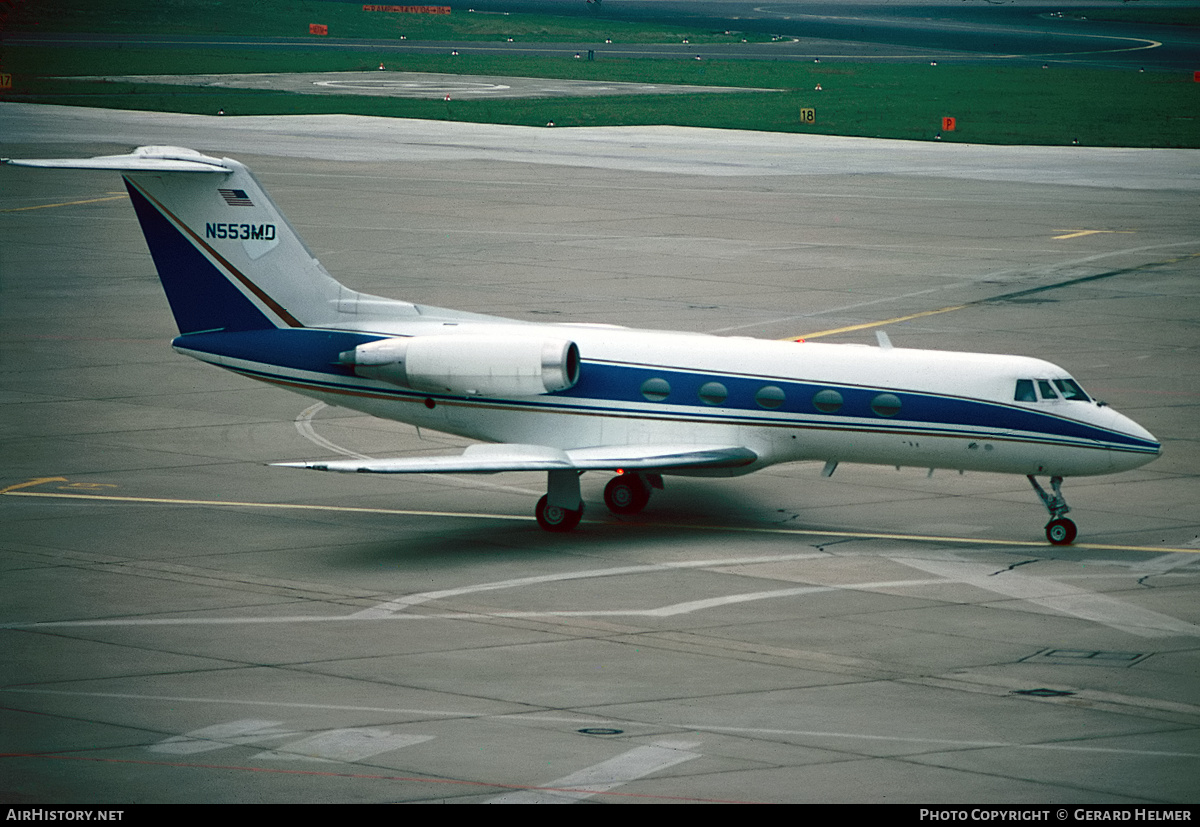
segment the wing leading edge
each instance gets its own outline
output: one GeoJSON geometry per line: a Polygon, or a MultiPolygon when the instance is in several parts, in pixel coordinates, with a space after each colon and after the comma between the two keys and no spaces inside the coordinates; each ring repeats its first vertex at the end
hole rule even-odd
{"type": "Polygon", "coordinates": [[[662,445],[619,445],[564,450],[548,446],[517,444],[479,444],[469,446],[461,455],[445,456],[272,463],[277,466],[347,473],[494,473],[510,471],[609,470],[663,471],[708,468],[734,468],[749,465],[759,458],[756,453],[742,446],[662,445]]]}

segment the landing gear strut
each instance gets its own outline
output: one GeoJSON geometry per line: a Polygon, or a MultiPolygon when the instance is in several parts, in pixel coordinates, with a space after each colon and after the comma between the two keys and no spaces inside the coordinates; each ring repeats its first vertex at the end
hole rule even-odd
{"type": "Polygon", "coordinates": [[[1050,514],[1051,520],[1045,527],[1046,538],[1053,545],[1070,545],[1077,536],[1077,527],[1073,521],[1064,517],[1070,510],[1061,492],[1062,477],[1058,476],[1051,477],[1050,482],[1053,494],[1048,494],[1039,484],[1033,475],[1028,475],[1029,481],[1050,514]]]}
{"type": "Polygon", "coordinates": [[[579,523],[583,513],[583,505],[580,492],[579,472],[572,470],[555,470],[548,472],[547,494],[538,501],[534,514],[540,527],[548,532],[567,532],[573,530],[579,523]]]}
{"type": "MultiPolygon", "coordinates": [[[[547,494],[538,501],[535,511],[537,522],[542,529],[551,532],[569,532],[579,524],[583,511],[579,480],[580,472],[572,470],[556,470],[548,472],[547,494]]],[[[655,474],[622,473],[610,480],[604,490],[604,501],[613,513],[627,515],[641,512],[648,503],[653,488],[663,489],[662,476],[655,474]]]]}

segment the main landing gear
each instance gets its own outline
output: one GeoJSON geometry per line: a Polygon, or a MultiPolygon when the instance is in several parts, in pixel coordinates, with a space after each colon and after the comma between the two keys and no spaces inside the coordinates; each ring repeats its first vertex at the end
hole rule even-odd
{"type": "Polygon", "coordinates": [[[583,509],[582,504],[576,509],[570,509],[549,505],[549,495],[545,495],[536,503],[535,516],[540,527],[549,532],[567,532],[573,530],[581,520],[583,509]]]}
{"type": "MultiPolygon", "coordinates": [[[[548,493],[538,501],[535,511],[537,522],[542,529],[552,532],[568,532],[575,528],[581,520],[583,509],[579,485],[579,471],[548,471],[548,493]]],[[[612,512],[619,515],[631,515],[641,512],[648,503],[653,488],[663,489],[662,475],[648,474],[622,473],[611,479],[604,489],[604,502],[612,512]]]]}
{"type": "Polygon", "coordinates": [[[547,493],[538,501],[535,511],[535,515],[540,528],[550,532],[567,532],[573,530],[579,523],[583,513],[583,504],[580,491],[579,479],[581,471],[563,469],[548,471],[547,493]]]}
{"type": "Polygon", "coordinates": [[[1050,482],[1053,494],[1048,494],[1037,481],[1033,475],[1028,475],[1029,481],[1050,514],[1051,520],[1045,527],[1046,538],[1053,545],[1070,545],[1075,539],[1077,535],[1077,527],[1073,521],[1064,517],[1070,510],[1061,492],[1062,476],[1051,477],[1050,482]]]}
{"type": "Polygon", "coordinates": [[[638,513],[644,509],[648,503],[653,489],[664,489],[662,476],[658,474],[649,474],[621,473],[608,482],[604,490],[604,499],[607,506],[616,515],[630,515],[638,513]]]}
{"type": "Polygon", "coordinates": [[[651,493],[650,485],[639,474],[620,474],[609,481],[604,490],[604,502],[613,513],[620,515],[628,515],[637,513],[643,510],[648,503],[651,493]]]}

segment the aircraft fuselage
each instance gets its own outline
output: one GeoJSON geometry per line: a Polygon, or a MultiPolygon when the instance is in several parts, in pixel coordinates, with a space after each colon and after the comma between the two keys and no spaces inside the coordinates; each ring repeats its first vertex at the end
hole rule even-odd
{"type": "Polygon", "coordinates": [[[618,444],[738,444],[757,453],[757,461],[738,468],[696,469],[676,473],[725,476],[748,473],[775,463],[811,460],[1058,476],[1106,474],[1137,467],[1155,458],[1161,447],[1150,433],[1113,409],[1088,399],[1049,398],[1018,402],[1014,397],[1019,379],[1054,383],[1071,377],[1052,363],[1027,357],[738,338],[585,325],[546,325],[504,321],[459,323],[413,321],[361,326],[376,330],[279,330],[187,335],[174,340],[178,351],[343,408],[485,441],[573,448],[618,444]],[[396,336],[464,335],[557,336],[577,343],[581,359],[578,382],[562,392],[517,396],[428,392],[356,375],[352,368],[338,364],[337,355],[359,344],[396,336]],[[275,352],[287,357],[265,362],[261,355],[275,352]]]}

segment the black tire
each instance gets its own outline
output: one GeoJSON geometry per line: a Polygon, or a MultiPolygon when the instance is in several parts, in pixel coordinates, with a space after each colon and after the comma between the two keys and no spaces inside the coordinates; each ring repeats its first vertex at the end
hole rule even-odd
{"type": "Polygon", "coordinates": [[[613,513],[625,515],[635,514],[643,510],[649,502],[650,496],[650,489],[640,476],[633,474],[622,474],[611,479],[604,489],[604,502],[613,513]]]}
{"type": "Polygon", "coordinates": [[[535,511],[535,516],[540,527],[549,532],[568,532],[574,529],[580,521],[583,513],[583,505],[577,510],[571,510],[548,506],[548,495],[544,495],[538,502],[535,511]]]}
{"type": "Polygon", "coordinates": [[[1052,521],[1046,525],[1045,530],[1048,541],[1053,545],[1063,546],[1072,544],[1077,535],[1077,528],[1073,521],[1069,519],[1058,519],[1052,521]]]}

